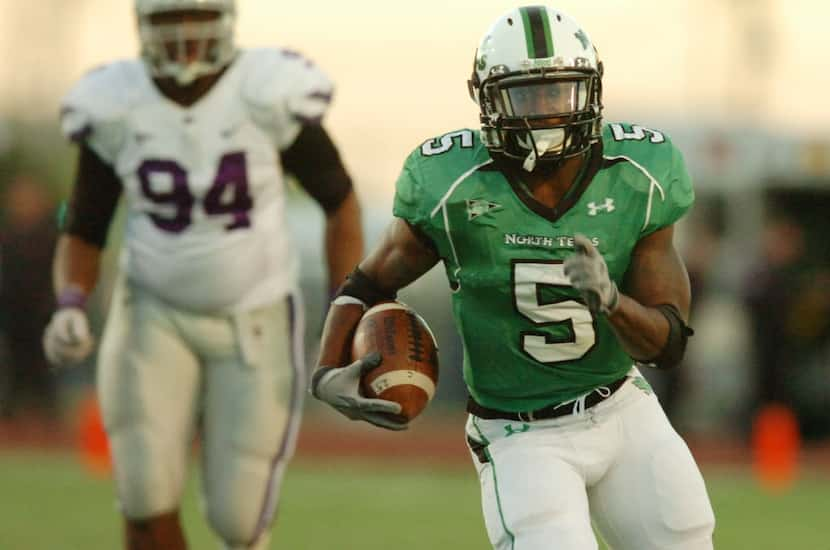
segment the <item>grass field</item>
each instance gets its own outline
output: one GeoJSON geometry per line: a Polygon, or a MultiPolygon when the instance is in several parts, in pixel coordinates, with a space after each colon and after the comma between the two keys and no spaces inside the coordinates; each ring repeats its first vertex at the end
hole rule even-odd
{"type": "MultiPolygon", "coordinates": [[[[489,548],[480,515],[477,483],[470,469],[419,470],[409,466],[352,462],[342,463],[335,458],[330,463],[298,461],[289,469],[283,492],[283,499],[272,548],[299,550],[479,550],[489,548]]],[[[7,452],[0,455],[0,550],[110,550],[119,548],[120,524],[110,480],[90,477],[69,455],[7,452]]],[[[759,490],[745,471],[708,468],[705,473],[718,520],[716,547],[721,550],[830,550],[830,478],[805,474],[795,488],[784,495],[771,495],[759,490]]],[[[193,549],[217,549],[200,517],[195,479],[189,485],[184,511],[185,525],[193,549]]]]}

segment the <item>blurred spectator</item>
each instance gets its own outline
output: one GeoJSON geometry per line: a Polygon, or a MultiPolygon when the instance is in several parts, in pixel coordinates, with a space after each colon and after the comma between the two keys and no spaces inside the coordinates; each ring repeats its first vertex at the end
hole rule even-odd
{"type": "Polygon", "coordinates": [[[55,382],[42,351],[41,338],[45,326],[54,308],[51,283],[51,261],[57,237],[57,228],[53,216],[54,204],[45,187],[39,182],[25,175],[12,180],[6,188],[3,199],[4,218],[0,235],[0,326],[5,340],[6,354],[0,366],[0,412],[5,417],[35,414],[47,419],[54,418],[57,412],[57,398],[55,382]]]}
{"type": "Polygon", "coordinates": [[[827,382],[830,368],[830,270],[818,259],[809,254],[804,226],[794,217],[777,213],[767,222],[762,237],[761,256],[747,283],[746,301],[753,333],[754,360],[757,367],[757,394],[753,409],[757,411],[767,404],[780,403],[790,407],[795,413],[804,439],[815,439],[830,436],[830,386],[827,382]]]}

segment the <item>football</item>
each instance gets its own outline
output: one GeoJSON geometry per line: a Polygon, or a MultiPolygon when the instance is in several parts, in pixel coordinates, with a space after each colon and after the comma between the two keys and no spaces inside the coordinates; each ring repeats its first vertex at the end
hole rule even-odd
{"type": "Polygon", "coordinates": [[[380,365],[363,376],[361,390],[365,396],[393,401],[401,405],[401,420],[409,422],[421,413],[434,395],[439,373],[437,346],[433,333],[421,316],[404,304],[396,301],[379,303],[366,311],[357,325],[351,349],[353,361],[373,352],[380,352],[382,359],[380,365]]]}

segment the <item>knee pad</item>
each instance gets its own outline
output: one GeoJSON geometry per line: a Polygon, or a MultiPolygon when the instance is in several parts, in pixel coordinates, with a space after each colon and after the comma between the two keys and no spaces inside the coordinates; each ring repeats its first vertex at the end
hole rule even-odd
{"type": "Polygon", "coordinates": [[[271,526],[272,516],[269,509],[261,510],[261,503],[253,502],[250,498],[243,501],[224,495],[225,498],[207,502],[207,518],[210,525],[213,530],[229,549],[252,549],[267,548],[267,534],[271,526]]]}
{"type": "Polygon", "coordinates": [[[168,461],[163,459],[149,446],[143,444],[149,439],[140,436],[141,427],[123,427],[110,434],[110,442],[114,458],[114,472],[120,509],[125,517],[138,519],[158,516],[179,508],[184,472],[175,473],[168,470],[168,461]]]}

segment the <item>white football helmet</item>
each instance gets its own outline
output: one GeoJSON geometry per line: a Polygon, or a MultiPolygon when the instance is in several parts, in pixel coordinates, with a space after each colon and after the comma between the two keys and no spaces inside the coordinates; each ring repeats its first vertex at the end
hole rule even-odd
{"type": "Polygon", "coordinates": [[[141,55],[154,77],[163,78],[174,78],[179,85],[185,86],[193,82],[198,77],[218,72],[234,58],[236,51],[234,40],[234,30],[236,14],[235,0],[135,0],[136,11],[141,47],[141,55]],[[166,24],[152,24],[152,15],[181,11],[195,11],[217,13],[216,20],[166,24]]]}
{"type": "Polygon", "coordinates": [[[543,6],[531,6],[513,9],[499,18],[485,34],[478,47],[469,86],[471,96],[479,104],[482,141],[489,150],[523,161],[524,170],[532,171],[539,162],[555,162],[584,153],[601,138],[601,87],[602,65],[592,42],[576,22],[560,11],[543,6]]]}

